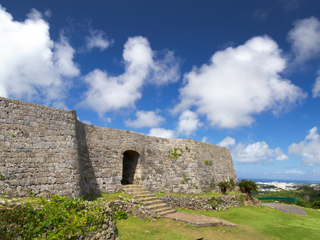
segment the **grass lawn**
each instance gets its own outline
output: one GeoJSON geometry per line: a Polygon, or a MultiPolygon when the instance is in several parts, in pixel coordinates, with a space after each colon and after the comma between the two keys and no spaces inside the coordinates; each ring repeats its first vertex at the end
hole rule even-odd
{"type": "Polygon", "coordinates": [[[221,239],[225,240],[232,239],[314,239],[320,239],[320,211],[308,209],[305,209],[308,216],[300,216],[290,213],[283,213],[277,210],[267,207],[259,207],[255,208],[248,207],[234,208],[225,211],[218,212],[214,211],[202,211],[178,210],[184,212],[197,213],[213,217],[217,217],[237,224],[239,228],[213,227],[197,228],[184,223],[177,222],[164,219],[157,220],[156,222],[145,222],[134,217],[130,217],[126,220],[117,221],[118,232],[120,240],[133,239],[180,239],[193,240],[201,238],[208,239],[221,239]]]}
{"type": "MultiPolygon", "coordinates": [[[[177,197],[186,197],[190,198],[201,197],[220,197],[222,196],[220,192],[208,192],[200,194],[195,194],[177,193],[166,193],[162,192],[158,193],[157,192],[153,192],[154,195],[158,197],[163,197],[167,195],[177,197]]],[[[231,192],[227,192],[226,195],[232,195],[232,196],[236,194],[240,194],[242,192],[238,191],[229,191],[231,192]]]]}

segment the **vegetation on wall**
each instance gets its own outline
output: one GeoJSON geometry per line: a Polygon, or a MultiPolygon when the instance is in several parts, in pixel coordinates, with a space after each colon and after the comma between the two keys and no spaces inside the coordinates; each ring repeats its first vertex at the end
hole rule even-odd
{"type": "Polygon", "coordinates": [[[171,151],[169,150],[167,155],[166,156],[166,157],[171,158],[177,158],[182,155],[183,151],[180,144],[180,148],[179,149],[178,147],[177,149],[175,146],[173,151],[171,151]],[[179,151],[179,152],[176,151],[180,150],[179,151]]]}
{"type": "Polygon", "coordinates": [[[205,165],[209,165],[212,166],[212,161],[210,160],[205,160],[205,165]]]}

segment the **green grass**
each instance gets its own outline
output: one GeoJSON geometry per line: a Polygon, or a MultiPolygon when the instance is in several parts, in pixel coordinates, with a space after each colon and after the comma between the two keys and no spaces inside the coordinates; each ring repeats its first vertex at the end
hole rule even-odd
{"type": "MultiPolygon", "coordinates": [[[[170,196],[170,195],[176,197],[187,197],[191,198],[200,197],[218,197],[222,196],[222,193],[218,192],[208,192],[201,194],[195,194],[177,193],[169,193],[159,192],[161,193],[154,192],[155,196],[159,197],[163,197],[167,195],[170,196]]],[[[232,195],[239,194],[242,192],[238,191],[233,191],[231,192],[227,192],[226,195],[232,195]]]]}
{"type": "Polygon", "coordinates": [[[226,211],[216,212],[218,211],[203,211],[177,210],[183,212],[197,213],[212,217],[217,217],[228,221],[237,224],[239,228],[212,227],[198,228],[182,223],[161,219],[155,222],[145,222],[131,216],[126,220],[117,221],[117,225],[120,239],[194,239],[204,237],[205,240],[210,239],[298,239],[319,239],[320,211],[315,210],[305,209],[308,216],[300,216],[290,213],[283,213],[277,210],[267,207],[242,207],[240,208],[233,208],[226,211]]]}
{"type": "Polygon", "coordinates": [[[116,200],[120,200],[119,196],[121,196],[123,198],[132,199],[132,196],[123,191],[119,192],[111,193],[104,193],[96,195],[88,195],[84,197],[84,200],[91,201],[106,201],[108,202],[116,200]]]}
{"type": "Polygon", "coordinates": [[[201,238],[208,239],[241,239],[245,240],[256,239],[270,239],[256,232],[249,227],[245,227],[240,229],[233,228],[219,227],[207,227],[199,228],[183,223],[165,219],[160,219],[155,222],[149,222],[143,221],[134,217],[130,217],[126,220],[117,221],[118,235],[121,240],[129,240],[134,239],[149,240],[193,240],[201,238]]]}

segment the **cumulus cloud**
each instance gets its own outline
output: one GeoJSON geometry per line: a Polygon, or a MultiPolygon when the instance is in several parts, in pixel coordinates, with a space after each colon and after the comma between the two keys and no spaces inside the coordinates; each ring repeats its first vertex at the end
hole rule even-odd
{"type": "Polygon", "coordinates": [[[192,71],[184,75],[184,80],[185,86],[179,89],[181,102],[174,108],[173,112],[179,112],[194,106],[197,108],[197,113],[205,115],[212,125],[222,128],[233,128],[251,125],[254,121],[253,115],[271,110],[276,114],[308,96],[301,89],[279,75],[286,68],[286,61],[281,55],[281,51],[275,41],[266,36],[262,37],[255,37],[246,42],[246,43],[235,48],[231,47],[221,51],[216,52],[211,58],[209,64],[205,64],[199,69],[195,67],[192,71]]]}
{"type": "Polygon", "coordinates": [[[47,104],[56,101],[56,105],[64,104],[62,100],[71,84],[70,78],[77,76],[80,72],[77,66],[73,61],[74,54],[74,50],[69,44],[62,32],[58,42],[55,42],[50,39],[49,28],[49,24],[43,20],[41,13],[34,9],[27,15],[27,19],[23,22],[14,21],[12,15],[0,6],[0,48],[1,52],[0,57],[0,95],[4,97],[21,98],[31,99],[44,97],[47,104]]]}
{"type": "Polygon", "coordinates": [[[295,61],[301,63],[308,60],[318,56],[320,52],[320,23],[318,19],[314,17],[309,17],[311,18],[299,20],[294,23],[294,27],[288,34],[288,39],[292,45],[292,49],[295,54],[295,61]]]}
{"type": "Polygon", "coordinates": [[[137,111],[136,114],[136,120],[132,120],[130,119],[126,121],[125,122],[126,125],[132,127],[139,128],[146,127],[150,127],[150,128],[159,126],[166,120],[161,116],[157,115],[156,112],[152,111],[137,111]]]}
{"type": "Polygon", "coordinates": [[[113,44],[114,40],[108,40],[108,38],[106,37],[104,32],[100,30],[95,30],[91,28],[89,28],[89,30],[90,36],[87,36],[86,39],[86,46],[89,51],[93,49],[94,48],[98,48],[102,51],[107,49],[107,48],[113,44]]]}
{"type": "Polygon", "coordinates": [[[224,138],[224,139],[216,145],[223,147],[227,147],[235,145],[236,141],[235,143],[235,139],[232,138],[228,136],[229,137],[224,138]]]}
{"type": "Polygon", "coordinates": [[[164,138],[174,138],[175,136],[175,132],[174,130],[170,130],[162,128],[152,128],[151,130],[150,128],[149,134],[146,135],[152,136],[164,138]]]}
{"type": "Polygon", "coordinates": [[[308,166],[312,166],[319,165],[320,163],[320,137],[317,131],[318,131],[317,127],[313,127],[308,133],[304,141],[299,142],[301,143],[293,143],[289,146],[288,150],[290,154],[300,155],[303,159],[303,165],[308,166]]]}
{"type": "Polygon", "coordinates": [[[81,121],[84,123],[90,125],[92,125],[91,121],[87,120],[83,120],[85,121],[81,121]]]}
{"type": "Polygon", "coordinates": [[[76,64],[73,62],[73,58],[75,53],[75,51],[70,45],[67,39],[64,35],[63,30],[60,34],[60,41],[56,43],[55,42],[53,58],[55,66],[55,69],[60,73],[65,76],[70,77],[76,76],[80,74],[80,71],[76,64]]]}
{"type": "Polygon", "coordinates": [[[88,86],[88,90],[85,94],[85,100],[80,104],[89,107],[95,111],[101,116],[106,112],[123,108],[135,108],[135,102],[142,97],[142,88],[144,84],[151,83],[159,85],[177,81],[179,77],[177,68],[180,67],[175,62],[171,52],[167,52],[166,56],[162,59],[158,60],[155,57],[156,53],[152,50],[148,41],[146,38],[139,36],[137,37],[130,37],[124,46],[123,57],[125,65],[125,71],[123,74],[116,76],[111,76],[105,71],[98,69],[96,69],[85,76],[84,79],[88,86]],[[161,81],[159,80],[160,76],[164,77],[161,81]],[[164,74],[164,72],[171,73],[168,75],[164,74]],[[176,69],[171,71],[171,68],[176,69]]]}
{"type": "MultiPolygon", "coordinates": [[[[288,34],[288,39],[292,45],[292,51],[294,52],[295,58],[294,60],[296,64],[301,64],[311,59],[319,58],[320,52],[320,21],[314,17],[310,17],[310,18],[299,20],[295,22],[294,27],[288,34]]],[[[317,77],[314,85],[312,90],[313,98],[320,97],[320,68],[318,72],[318,77],[317,77]]]]}
{"type": "Polygon", "coordinates": [[[179,118],[178,122],[177,131],[180,135],[181,134],[188,136],[192,133],[197,130],[197,128],[203,125],[198,118],[198,115],[195,113],[189,110],[184,110],[186,111],[183,111],[179,118]]]}
{"type": "Polygon", "coordinates": [[[274,154],[276,158],[276,160],[281,161],[290,159],[288,157],[288,156],[285,155],[280,148],[276,148],[274,151],[274,154]]]}
{"type": "Polygon", "coordinates": [[[312,90],[313,94],[313,96],[314,98],[319,97],[320,97],[320,75],[316,80],[312,90]]]}
{"type": "Polygon", "coordinates": [[[263,161],[272,162],[275,156],[275,160],[287,160],[288,158],[287,156],[283,154],[280,148],[278,148],[274,150],[270,149],[267,143],[263,141],[262,142],[258,142],[246,145],[242,143],[239,143],[232,152],[233,159],[236,161],[246,163],[262,163],[263,161]]]}

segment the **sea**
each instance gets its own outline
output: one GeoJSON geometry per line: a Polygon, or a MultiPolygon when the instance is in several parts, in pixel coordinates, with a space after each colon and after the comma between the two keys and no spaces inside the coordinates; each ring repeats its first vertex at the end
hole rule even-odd
{"type": "Polygon", "coordinates": [[[246,178],[238,178],[239,183],[242,179],[244,179],[251,180],[255,182],[255,183],[260,182],[276,182],[274,181],[278,182],[291,183],[303,183],[316,184],[320,184],[320,179],[319,181],[311,180],[292,180],[276,179],[262,179],[246,178]]]}

